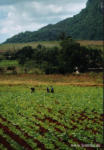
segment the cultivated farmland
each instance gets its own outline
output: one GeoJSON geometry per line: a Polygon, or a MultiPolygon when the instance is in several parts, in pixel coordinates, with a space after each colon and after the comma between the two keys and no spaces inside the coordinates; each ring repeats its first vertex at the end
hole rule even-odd
{"type": "MultiPolygon", "coordinates": [[[[102,142],[103,136],[103,112],[102,107],[103,103],[102,100],[103,96],[102,92],[102,87],[98,86],[80,87],[82,86],[72,86],[68,84],[58,82],[55,83],[51,80],[50,82],[40,82],[37,77],[36,81],[30,82],[22,82],[20,85],[20,77],[16,76],[17,78],[16,82],[9,82],[8,77],[5,77],[5,81],[3,81],[3,77],[1,78],[0,85],[0,145],[0,149],[5,150],[3,149],[14,150],[21,150],[25,149],[30,150],[37,150],[41,149],[42,150],[49,149],[53,150],[55,149],[66,150],[73,149],[77,146],[81,150],[90,148],[91,149],[95,149],[92,147],[102,147],[103,141],[102,142]],[[52,84],[56,93],[47,93],[46,89],[48,85],[49,89],[52,84]],[[35,92],[33,93],[30,92],[30,87],[35,87],[35,92]]],[[[13,81],[13,76],[9,79],[13,81]]],[[[59,80],[56,75],[57,81],[59,80]]],[[[50,77],[46,77],[49,80],[50,77]]],[[[44,80],[45,81],[45,77],[43,76],[44,80]]]]}
{"type": "MultiPolygon", "coordinates": [[[[60,43],[59,41],[39,41],[41,42],[37,42],[23,43],[14,43],[4,44],[0,44],[0,52],[11,51],[15,51],[20,49],[26,46],[30,46],[34,48],[35,48],[40,44],[46,47],[51,47],[55,46],[59,47],[60,43]]],[[[86,41],[83,40],[81,41],[76,41],[82,45],[80,46],[84,46],[92,48],[103,49],[103,41],[90,41],[84,40],[86,41]]]]}

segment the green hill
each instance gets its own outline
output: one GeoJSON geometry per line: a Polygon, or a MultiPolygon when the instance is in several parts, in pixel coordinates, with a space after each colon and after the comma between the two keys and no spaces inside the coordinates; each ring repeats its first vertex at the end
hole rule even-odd
{"type": "Polygon", "coordinates": [[[104,5],[102,0],[88,0],[87,5],[86,3],[86,8],[82,10],[79,14],[76,15],[71,18],[68,18],[53,25],[51,24],[44,27],[37,31],[31,32],[27,31],[14,36],[11,38],[7,39],[5,43],[19,43],[37,41],[47,41],[58,40],[61,33],[64,32],[68,35],[72,36],[72,38],[79,40],[103,40],[103,19],[104,5]]]}

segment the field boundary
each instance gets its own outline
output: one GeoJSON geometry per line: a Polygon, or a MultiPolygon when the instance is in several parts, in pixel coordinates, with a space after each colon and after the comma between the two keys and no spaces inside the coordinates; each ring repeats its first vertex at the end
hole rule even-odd
{"type": "Polygon", "coordinates": [[[35,85],[33,86],[40,85],[56,85],[69,86],[73,86],[88,87],[95,87],[93,86],[98,87],[103,87],[103,84],[99,84],[93,83],[95,84],[91,83],[93,84],[87,83],[73,83],[59,82],[54,83],[56,82],[45,82],[31,81],[26,82],[24,81],[19,81],[13,82],[6,80],[8,81],[4,80],[6,81],[0,81],[0,86],[5,85],[13,86],[26,85],[35,85]]]}

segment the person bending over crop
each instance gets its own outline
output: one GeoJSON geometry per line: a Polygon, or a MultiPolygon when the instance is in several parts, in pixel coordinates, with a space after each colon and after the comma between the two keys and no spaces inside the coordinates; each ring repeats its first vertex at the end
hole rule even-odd
{"type": "Polygon", "coordinates": [[[35,88],[32,87],[31,89],[31,93],[34,93],[35,92],[35,88]]]}

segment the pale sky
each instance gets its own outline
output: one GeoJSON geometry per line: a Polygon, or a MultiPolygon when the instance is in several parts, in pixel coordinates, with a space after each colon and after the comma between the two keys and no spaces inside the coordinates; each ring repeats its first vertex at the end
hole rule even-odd
{"type": "Polygon", "coordinates": [[[0,0],[0,43],[4,42],[6,39],[11,37],[12,36],[21,32],[30,31],[35,31],[48,24],[54,24],[62,20],[72,16],[80,12],[81,10],[81,9],[85,8],[87,0],[0,0]]]}

